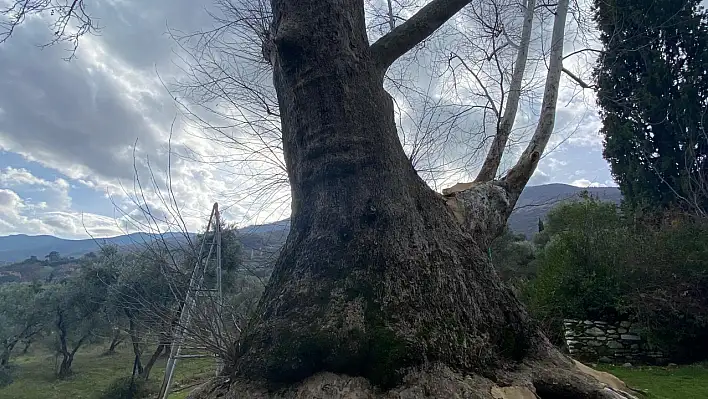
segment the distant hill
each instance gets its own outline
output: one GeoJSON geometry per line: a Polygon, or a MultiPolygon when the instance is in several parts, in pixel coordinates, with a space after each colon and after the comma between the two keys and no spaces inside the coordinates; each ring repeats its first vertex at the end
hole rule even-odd
{"type": "MultiPolygon", "coordinates": [[[[78,257],[89,252],[97,251],[101,245],[113,244],[122,247],[137,245],[153,240],[157,236],[144,233],[133,234],[101,239],[68,240],[46,235],[35,236],[15,235],[0,237],[0,264],[18,262],[35,255],[41,261],[49,252],[56,251],[64,257],[78,257]]],[[[563,184],[550,184],[548,185],[527,187],[522,194],[509,220],[510,228],[516,232],[525,234],[529,238],[536,232],[538,219],[545,217],[549,210],[560,202],[577,198],[579,193],[586,189],[563,184]]],[[[285,240],[290,226],[289,219],[272,223],[246,227],[239,230],[240,239],[247,259],[275,253],[285,240]]],[[[620,191],[617,187],[587,188],[591,195],[593,195],[603,200],[619,203],[621,199],[620,191]]],[[[181,237],[175,234],[173,239],[178,241],[181,237]]]]}
{"type": "MultiPolygon", "coordinates": [[[[156,234],[136,233],[108,238],[74,240],[58,238],[53,236],[46,235],[32,236],[23,234],[0,237],[0,264],[7,263],[19,262],[34,256],[41,260],[50,252],[55,251],[65,258],[78,257],[87,253],[98,251],[103,245],[114,245],[122,247],[138,246],[145,243],[150,242],[160,236],[156,234]]],[[[166,240],[177,243],[185,238],[177,233],[165,233],[166,240]]]]}
{"type": "Polygon", "coordinates": [[[513,231],[524,234],[529,240],[537,231],[539,218],[543,219],[548,212],[555,206],[564,201],[579,199],[579,194],[586,190],[593,196],[603,201],[612,202],[618,204],[621,202],[622,196],[618,187],[598,187],[582,188],[564,184],[547,184],[549,185],[533,186],[527,187],[523,192],[518,201],[515,209],[509,219],[508,224],[513,231]]]}

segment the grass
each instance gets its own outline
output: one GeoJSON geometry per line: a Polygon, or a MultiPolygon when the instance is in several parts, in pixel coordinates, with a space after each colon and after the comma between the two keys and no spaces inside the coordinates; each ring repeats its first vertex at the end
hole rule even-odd
{"type": "Polygon", "coordinates": [[[622,379],[629,387],[645,392],[648,399],[703,399],[708,398],[708,364],[697,364],[688,366],[674,367],[641,367],[597,366],[600,370],[609,372],[622,379]]]}
{"type": "MultiPolygon", "coordinates": [[[[133,356],[129,348],[125,347],[114,355],[102,356],[103,347],[95,347],[79,351],[74,362],[74,375],[66,380],[57,380],[54,376],[54,356],[46,352],[39,351],[14,358],[13,363],[16,368],[14,375],[15,381],[10,385],[0,389],[0,398],[25,399],[63,399],[67,398],[86,399],[93,399],[104,390],[117,378],[131,375],[133,356]]],[[[708,399],[708,363],[688,366],[674,367],[624,367],[599,365],[598,369],[612,373],[624,381],[631,387],[646,393],[648,399],[708,399]]],[[[181,360],[176,369],[171,399],[185,399],[190,389],[176,391],[182,386],[190,386],[195,382],[211,377],[214,371],[214,362],[210,359],[181,360]]],[[[153,385],[159,386],[164,375],[165,358],[155,365],[150,379],[153,385]]]]}
{"type": "MultiPolygon", "coordinates": [[[[0,398],[25,399],[67,399],[94,399],[117,378],[132,375],[133,355],[129,348],[124,347],[114,355],[106,356],[102,355],[103,348],[95,347],[77,352],[73,367],[74,375],[65,380],[59,380],[54,377],[55,357],[48,353],[39,351],[14,358],[12,362],[16,369],[14,373],[14,383],[0,389],[0,398]]],[[[173,391],[184,385],[190,385],[194,382],[213,376],[215,362],[211,359],[197,359],[181,360],[176,368],[173,386],[173,391]]],[[[166,359],[162,358],[151,371],[150,381],[158,390],[163,378],[166,359]]],[[[189,392],[189,389],[170,394],[170,399],[184,399],[189,392]]]]}

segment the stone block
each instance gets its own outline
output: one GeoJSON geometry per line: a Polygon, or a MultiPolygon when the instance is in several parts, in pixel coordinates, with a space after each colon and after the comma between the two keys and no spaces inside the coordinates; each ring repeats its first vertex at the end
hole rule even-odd
{"type": "Polygon", "coordinates": [[[624,328],[629,328],[631,325],[631,323],[627,321],[622,321],[621,323],[620,321],[620,326],[624,328]]]}
{"type": "Polygon", "coordinates": [[[585,334],[589,335],[594,337],[603,336],[605,335],[605,331],[597,327],[592,327],[590,328],[585,330],[585,334]]]}
{"type": "Polygon", "coordinates": [[[641,339],[638,335],[630,334],[622,334],[621,337],[622,340],[626,340],[637,341],[641,340],[641,339]]]}
{"type": "Polygon", "coordinates": [[[619,328],[618,327],[617,332],[621,334],[626,333],[629,331],[625,328],[619,328]]]}
{"type": "Polygon", "coordinates": [[[624,345],[622,343],[615,341],[610,341],[606,343],[606,345],[607,347],[613,349],[620,349],[624,348],[624,345]]]}

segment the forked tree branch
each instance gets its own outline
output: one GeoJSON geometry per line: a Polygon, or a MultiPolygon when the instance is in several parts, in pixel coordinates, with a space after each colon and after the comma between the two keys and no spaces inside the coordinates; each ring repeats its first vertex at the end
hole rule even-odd
{"type": "Polygon", "coordinates": [[[508,140],[512,130],[518,109],[521,95],[521,90],[527,62],[531,38],[531,33],[533,24],[535,4],[535,0],[527,0],[525,7],[521,41],[519,45],[511,82],[509,89],[509,97],[501,119],[497,127],[497,132],[480,171],[476,179],[477,182],[490,181],[495,178],[508,140]]]}
{"type": "Polygon", "coordinates": [[[383,72],[395,61],[431,35],[447,21],[468,4],[472,0],[433,0],[404,23],[394,29],[371,45],[372,56],[383,72]]]}
{"type": "Polygon", "coordinates": [[[569,0],[559,0],[554,19],[549,67],[542,103],[541,114],[535,131],[527,147],[515,165],[504,178],[503,182],[512,197],[518,197],[534,172],[554,129],[558,95],[561,76],[563,72],[563,48],[565,33],[565,26],[568,10],[569,0]]]}

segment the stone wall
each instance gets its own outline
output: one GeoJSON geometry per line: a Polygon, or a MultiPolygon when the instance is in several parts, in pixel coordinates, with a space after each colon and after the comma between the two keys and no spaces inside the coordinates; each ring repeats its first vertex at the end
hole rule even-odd
{"type": "Polygon", "coordinates": [[[637,324],[626,321],[611,323],[598,321],[565,319],[563,324],[566,346],[570,355],[578,360],[587,362],[660,364],[665,362],[663,354],[650,348],[640,334],[641,331],[637,324]]]}

